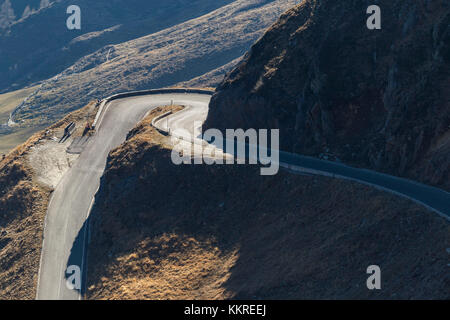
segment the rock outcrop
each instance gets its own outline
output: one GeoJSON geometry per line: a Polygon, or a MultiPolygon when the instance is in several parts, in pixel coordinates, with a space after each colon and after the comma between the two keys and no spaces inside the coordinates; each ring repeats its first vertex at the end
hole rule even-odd
{"type": "Polygon", "coordinates": [[[330,154],[348,163],[407,177],[450,189],[450,28],[450,3],[445,0],[424,0],[408,1],[398,0],[358,1],[307,0],[284,14],[251,49],[244,59],[222,82],[211,102],[206,128],[280,128],[281,145],[284,150],[313,155],[330,154]],[[381,9],[382,30],[369,30],[366,25],[368,5],[377,4],[381,9]]]}

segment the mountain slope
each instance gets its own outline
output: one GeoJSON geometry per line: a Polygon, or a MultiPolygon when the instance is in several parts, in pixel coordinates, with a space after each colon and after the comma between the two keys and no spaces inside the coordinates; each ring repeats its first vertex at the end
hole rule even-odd
{"type": "Polygon", "coordinates": [[[226,68],[220,69],[245,53],[252,43],[262,35],[267,27],[275,21],[281,13],[299,2],[298,0],[237,0],[210,13],[156,33],[115,45],[108,45],[95,52],[84,57],[55,77],[43,82],[40,88],[27,99],[14,113],[14,120],[21,126],[31,126],[46,125],[55,121],[63,115],[84,105],[91,99],[103,97],[119,92],[170,86],[205,74],[218,68],[224,72],[226,68]]]}
{"type": "Polygon", "coordinates": [[[13,11],[15,18],[14,22],[18,21],[29,16],[30,14],[35,13],[40,9],[48,6],[51,4],[50,0],[2,0],[0,3],[9,2],[13,11]]]}
{"type": "Polygon", "coordinates": [[[450,225],[446,220],[407,200],[355,183],[322,177],[296,175],[284,170],[275,176],[261,176],[258,166],[185,165],[177,166],[171,162],[170,139],[158,133],[150,124],[157,112],[153,112],[128,134],[127,141],[111,152],[91,214],[90,238],[88,253],[88,298],[93,299],[396,299],[449,299],[448,246],[450,239],[450,225]],[[382,269],[382,290],[368,290],[366,268],[375,263],[382,269]]]}
{"type": "Polygon", "coordinates": [[[0,30],[0,72],[2,76],[0,80],[0,92],[30,84],[37,81],[44,80],[58,74],[84,56],[93,52],[109,44],[116,44],[153,33],[207,13],[233,1],[231,0],[208,1],[204,0],[167,0],[162,2],[134,0],[102,0],[98,1],[80,0],[61,0],[52,2],[50,6],[42,9],[26,18],[19,21],[6,30],[0,30]],[[69,16],[66,12],[68,5],[78,5],[81,10],[81,30],[68,30],[66,26],[66,20],[69,16]]]}
{"type": "Polygon", "coordinates": [[[30,300],[35,299],[43,237],[43,233],[47,208],[53,189],[61,177],[73,163],[76,156],[66,154],[65,150],[71,142],[59,143],[54,141],[54,137],[61,137],[66,126],[72,122],[77,123],[77,131],[81,131],[86,121],[92,122],[96,113],[95,104],[95,102],[69,115],[60,121],[42,131],[35,134],[23,144],[17,147],[6,156],[0,158],[0,300],[25,299],[30,300]]]}
{"type": "Polygon", "coordinates": [[[424,1],[378,0],[382,13],[382,30],[367,30],[367,3],[358,1],[307,0],[286,13],[253,47],[241,64],[222,82],[213,98],[205,127],[222,129],[239,127],[248,128],[280,128],[282,149],[313,155],[327,154],[348,163],[408,177],[450,189],[450,4],[446,0],[424,1]]]}
{"type": "MultiPolygon", "coordinates": [[[[57,11],[54,6],[65,4],[55,4],[11,28],[12,41],[0,36],[4,41],[24,43],[27,34],[31,39],[27,53],[21,52],[20,46],[7,50],[0,46],[0,56],[6,52],[11,56],[21,58],[23,54],[30,54],[30,58],[24,58],[20,64],[25,71],[16,73],[32,81],[34,78],[24,74],[29,71],[42,77],[41,68],[46,75],[53,76],[64,65],[73,63],[72,58],[78,59],[74,64],[55,76],[41,82],[39,88],[17,107],[13,114],[13,118],[16,124],[13,128],[0,127],[0,143],[11,140],[10,135],[26,138],[29,134],[47,126],[56,121],[66,114],[83,106],[92,99],[102,98],[119,92],[170,86],[196,78],[189,85],[214,86],[232,65],[234,60],[243,55],[246,51],[282,13],[301,0],[238,0],[223,6],[228,1],[216,2],[207,1],[208,5],[202,6],[202,0],[191,2],[170,0],[150,13],[148,20],[144,19],[147,12],[144,8],[133,23],[127,20],[137,5],[134,1],[129,4],[131,13],[123,12],[114,21],[107,12],[124,1],[116,0],[104,8],[105,14],[100,9],[101,3],[89,1],[87,14],[82,21],[98,21],[88,15],[94,12],[102,12],[102,19],[91,26],[92,30],[108,27],[97,32],[88,32],[89,26],[82,26],[82,34],[75,34],[66,35],[67,30],[56,29],[57,33],[41,43],[49,42],[48,47],[40,45],[34,50],[34,24],[53,23],[62,17],[51,16],[61,12],[61,7],[57,11]],[[165,26],[169,26],[192,15],[197,15],[222,3],[220,8],[198,18],[187,21],[155,33],[150,33],[165,26]],[[21,32],[13,32],[18,27],[25,29],[21,32]],[[124,21],[119,25],[109,25],[118,21],[124,21]],[[189,10],[182,10],[184,5],[189,5],[189,10]],[[135,39],[138,34],[145,34],[146,36],[135,39]],[[44,22],[31,20],[45,18],[44,22]],[[178,10],[170,10],[177,4],[178,10]],[[39,55],[46,56],[39,60],[39,55]],[[202,9],[196,10],[199,5],[202,9]]],[[[50,34],[42,34],[39,39],[45,39],[50,34]]],[[[8,82],[7,76],[1,80],[8,82]]]]}

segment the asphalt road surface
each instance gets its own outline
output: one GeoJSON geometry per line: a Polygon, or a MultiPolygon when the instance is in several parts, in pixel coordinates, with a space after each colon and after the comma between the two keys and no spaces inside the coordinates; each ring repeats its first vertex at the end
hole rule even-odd
{"type": "MultiPolygon", "coordinates": [[[[111,150],[124,142],[127,134],[150,110],[158,106],[171,104],[186,105],[187,109],[158,122],[158,126],[172,131],[182,128],[198,136],[198,129],[193,127],[193,121],[205,121],[211,96],[207,94],[190,94],[156,94],[118,99],[107,104],[97,126],[97,132],[90,140],[73,167],[65,175],[53,193],[47,213],[37,292],[37,299],[81,299],[82,292],[68,288],[66,284],[66,270],[69,265],[80,266],[84,280],[87,240],[86,222],[105,167],[108,154],[111,150]]],[[[423,205],[447,219],[450,217],[450,193],[412,181],[383,174],[368,170],[352,168],[342,164],[281,152],[280,157],[280,165],[295,172],[316,174],[357,181],[403,196],[423,205]]]]}
{"type": "Polygon", "coordinates": [[[211,95],[199,94],[160,94],[127,98],[111,101],[106,107],[102,117],[97,125],[97,132],[90,140],[72,168],[65,174],[53,193],[49,205],[45,222],[44,237],[36,298],[47,300],[61,299],[66,300],[81,299],[80,290],[71,290],[66,284],[66,270],[69,265],[76,265],[80,267],[83,275],[86,261],[86,244],[87,238],[85,222],[88,216],[106,164],[107,157],[110,151],[125,141],[127,133],[144,117],[147,112],[158,106],[167,105],[171,103],[190,106],[194,110],[207,110],[211,95]]]}

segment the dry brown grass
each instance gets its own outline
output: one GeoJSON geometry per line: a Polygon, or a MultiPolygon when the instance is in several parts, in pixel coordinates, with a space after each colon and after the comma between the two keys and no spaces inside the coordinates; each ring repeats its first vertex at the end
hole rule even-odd
{"type": "MultiPolygon", "coordinates": [[[[130,131],[127,136],[127,141],[131,148],[136,148],[138,144],[145,142],[151,141],[155,143],[163,145],[166,147],[170,147],[170,144],[167,138],[160,134],[158,132],[151,124],[153,119],[162,114],[171,111],[172,113],[176,113],[184,108],[184,106],[175,105],[171,106],[164,106],[158,107],[150,111],[148,115],[141,121],[137,125],[137,126],[130,131]]],[[[120,150],[120,148],[112,151],[112,153],[120,150]]]]}
{"type": "Polygon", "coordinates": [[[0,187],[1,191],[0,198],[0,299],[34,299],[35,297],[43,232],[43,225],[48,203],[52,190],[37,182],[35,174],[27,162],[26,157],[32,148],[53,135],[62,133],[65,126],[72,121],[81,122],[91,120],[95,112],[95,103],[91,103],[87,106],[69,115],[46,130],[36,133],[23,144],[11,151],[0,163],[0,187]]]}
{"type": "MultiPolygon", "coordinates": [[[[214,245],[214,241],[200,241],[195,238],[172,233],[163,235],[150,239],[146,239],[139,242],[134,252],[117,258],[114,264],[110,266],[116,276],[112,279],[103,277],[100,283],[89,288],[91,292],[95,291],[97,285],[100,289],[105,287],[111,290],[111,294],[107,299],[153,299],[157,300],[194,299],[220,299],[230,295],[225,291],[224,284],[231,275],[230,270],[238,258],[237,251],[226,253],[222,252],[218,247],[214,245]]],[[[92,298],[102,297],[93,294],[92,298]]]]}
{"type": "MultiPolygon", "coordinates": [[[[447,247],[450,242],[450,226],[444,219],[409,201],[358,184],[320,177],[301,176],[282,171],[277,176],[263,177],[259,175],[259,168],[254,166],[176,166],[171,163],[167,140],[147,125],[141,124],[124,144],[111,153],[92,215],[92,241],[89,248],[88,295],[89,299],[308,299],[340,299],[344,298],[367,299],[448,299],[449,276],[447,247]],[[366,287],[366,267],[377,263],[382,269],[382,291],[369,291],[366,287]]],[[[143,122],[148,124],[156,114],[152,114],[143,122]]]]}

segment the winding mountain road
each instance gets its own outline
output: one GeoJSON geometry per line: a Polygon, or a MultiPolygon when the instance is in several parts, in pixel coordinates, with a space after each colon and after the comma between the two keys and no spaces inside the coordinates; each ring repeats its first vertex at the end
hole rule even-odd
{"type": "MultiPolygon", "coordinates": [[[[99,116],[95,134],[90,140],[73,167],[65,175],[53,193],[46,217],[36,299],[81,299],[83,290],[71,290],[66,285],[66,268],[70,265],[76,265],[81,267],[84,283],[84,273],[86,269],[86,249],[88,240],[87,221],[106,163],[109,152],[124,142],[127,134],[145,115],[149,111],[158,106],[173,104],[190,106],[188,108],[159,122],[164,130],[164,122],[172,130],[181,128],[193,133],[193,121],[204,121],[207,115],[211,94],[192,91],[174,93],[169,90],[118,98],[105,104],[99,116]]],[[[412,181],[383,174],[368,170],[352,168],[342,164],[281,152],[280,157],[280,165],[295,172],[316,174],[357,181],[410,199],[425,206],[450,221],[450,193],[412,181]]]]}
{"type": "Polygon", "coordinates": [[[42,250],[36,299],[42,300],[65,300],[80,299],[81,295],[80,290],[70,290],[66,285],[66,269],[68,265],[78,265],[84,271],[87,235],[85,222],[88,216],[104,170],[109,152],[125,141],[127,133],[144,117],[147,112],[159,106],[168,105],[172,103],[192,106],[191,110],[208,110],[210,95],[204,94],[180,94],[158,94],[143,96],[130,97],[112,101],[106,105],[97,125],[97,130],[73,166],[64,176],[54,191],[49,204],[45,221],[43,246],[42,250]]]}

